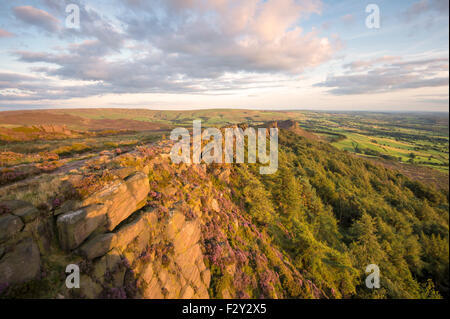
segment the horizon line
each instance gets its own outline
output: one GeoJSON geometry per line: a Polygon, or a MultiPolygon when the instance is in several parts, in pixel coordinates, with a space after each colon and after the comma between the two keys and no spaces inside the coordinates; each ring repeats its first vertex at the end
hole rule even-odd
{"type": "Polygon", "coordinates": [[[263,108],[222,108],[213,107],[209,108],[189,108],[181,109],[177,108],[171,109],[157,109],[145,107],[121,107],[107,106],[85,107],[81,106],[77,107],[67,107],[51,108],[53,107],[25,108],[20,107],[16,108],[10,107],[5,107],[4,111],[0,105],[0,112],[9,112],[32,111],[50,111],[73,110],[95,109],[99,110],[103,109],[108,110],[141,110],[165,112],[178,112],[201,111],[227,110],[244,111],[280,112],[327,112],[331,113],[336,112],[353,112],[376,113],[444,113],[448,114],[450,113],[449,109],[437,111],[439,110],[374,110],[356,109],[352,110],[346,109],[318,109],[308,108],[288,109],[284,108],[280,109],[269,108],[271,109],[263,108]]]}

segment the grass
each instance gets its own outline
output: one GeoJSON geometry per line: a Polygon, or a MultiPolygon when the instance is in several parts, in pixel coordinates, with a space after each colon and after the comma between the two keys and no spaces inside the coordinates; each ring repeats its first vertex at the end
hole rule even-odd
{"type": "Polygon", "coordinates": [[[414,154],[414,162],[429,166],[438,166],[439,169],[448,171],[448,159],[448,153],[444,153],[429,149],[417,150],[420,144],[420,140],[412,143],[400,142],[392,139],[377,137],[363,135],[355,133],[350,133],[340,132],[345,134],[347,138],[344,140],[332,143],[335,147],[352,152],[357,152],[358,148],[362,150],[368,149],[373,150],[381,154],[391,156],[396,158],[403,162],[407,162],[411,160],[411,154],[414,154]],[[377,142],[373,142],[375,138],[377,142]]]}
{"type": "Polygon", "coordinates": [[[38,206],[43,203],[48,203],[52,197],[59,193],[61,188],[62,182],[61,177],[57,177],[50,175],[42,175],[37,179],[30,182],[26,184],[28,185],[17,184],[0,188],[0,198],[3,200],[22,200],[30,203],[33,205],[38,206]]]}
{"type": "Polygon", "coordinates": [[[0,152],[12,152],[30,157],[34,154],[45,153],[47,152],[64,156],[69,156],[75,154],[85,153],[90,151],[95,152],[120,147],[127,147],[136,145],[149,143],[158,139],[164,132],[143,132],[124,133],[122,134],[103,136],[98,136],[87,138],[70,138],[62,140],[42,140],[4,143],[0,144],[0,152]]]}
{"type": "Polygon", "coordinates": [[[320,132],[322,139],[329,140],[336,148],[374,158],[383,158],[405,163],[411,163],[436,169],[448,173],[449,154],[448,131],[448,116],[432,114],[409,114],[402,116],[394,114],[370,113],[332,113],[311,113],[307,121],[300,124],[307,129],[320,132]],[[337,138],[334,134],[340,134],[345,138],[337,138]]]}

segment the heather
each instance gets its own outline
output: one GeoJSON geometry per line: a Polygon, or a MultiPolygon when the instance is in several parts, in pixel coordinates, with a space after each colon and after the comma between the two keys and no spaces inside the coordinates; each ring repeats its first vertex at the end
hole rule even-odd
{"type": "MultiPolygon", "coordinates": [[[[395,298],[439,298],[448,296],[448,192],[408,178],[400,173],[336,149],[324,141],[303,136],[297,130],[280,128],[279,168],[274,175],[260,175],[258,164],[189,165],[172,163],[168,155],[172,144],[166,140],[125,149],[112,145],[96,154],[87,153],[77,158],[68,157],[48,159],[59,166],[24,177],[21,181],[7,181],[0,191],[0,224],[4,225],[5,232],[0,239],[0,267],[10,267],[11,263],[27,258],[27,263],[17,264],[18,274],[0,284],[0,294],[7,298],[37,297],[44,298],[395,298]],[[71,290],[64,287],[65,266],[70,263],[79,264],[83,283],[80,290],[71,290]],[[365,287],[366,267],[370,264],[378,265],[381,272],[381,288],[372,290],[365,287]],[[65,223],[76,215],[75,226],[65,223]]],[[[46,161],[24,164],[33,167],[39,164],[43,170],[46,161]]]]}

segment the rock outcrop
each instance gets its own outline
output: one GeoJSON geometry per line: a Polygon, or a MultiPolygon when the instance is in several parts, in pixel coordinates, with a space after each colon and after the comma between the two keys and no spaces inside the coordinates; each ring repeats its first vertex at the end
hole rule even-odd
{"type": "MultiPolygon", "coordinates": [[[[189,209],[174,201],[167,216],[161,219],[161,210],[146,206],[150,189],[148,174],[152,172],[150,168],[161,161],[156,159],[148,165],[144,165],[139,169],[128,167],[112,170],[118,178],[112,181],[99,190],[81,199],[66,201],[50,212],[43,212],[23,201],[9,201],[1,203],[2,211],[0,218],[0,286],[14,286],[41,277],[41,255],[48,257],[58,251],[63,258],[58,264],[63,268],[70,263],[79,264],[82,271],[80,289],[73,291],[62,286],[58,296],[95,298],[99,297],[112,298],[122,297],[147,298],[208,298],[211,276],[205,264],[201,243],[201,226],[199,218],[185,218],[190,215],[189,209]],[[57,236],[56,246],[52,244],[57,236]]],[[[168,192],[166,196],[175,196],[178,190],[174,187],[174,192],[168,192]]],[[[166,163],[168,157],[163,157],[166,163]]]]}
{"type": "Polygon", "coordinates": [[[124,220],[134,212],[143,207],[146,203],[147,196],[149,192],[149,183],[148,178],[143,172],[138,172],[128,177],[124,180],[114,184],[83,201],[84,206],[95,204],[101,204],[106,206],[106,226],[108,230],[113,230],[118,224],[124,220]]]}
{"type": "MultiPolygon", "coordinates": [[[[14,298],[15,286],[25,285],[32,297],[69,298],[237,298],[260,297],[279,298],[285,295],[281,280],[289,280],[289,291],[304,297],[320,297],[322,292],[314,285],[304,280],[302,275],[273,246],[269,257],[264,256],[272,242],[265,234],[260,232],[239,206],[232,202],[230,188],[224,186],[233,180],[231,167],[196,165],[174,165],[168,157],[170,146],[163,145],[157,150],[140,149],[131,153],[102,158],[101,166],[103,171],[94,192],[84,187],[81,197],[66,198],[52,207],[45,205],[39,209],[21,201],[0,202],[0,293],[7,287],[7,293],[14,298]],[[80,289],[72,289],[65,287],[66,267],[71,264],[79,265],[80,273],[80,289]]],[[[71,185],[93,186],[82,181],[99,165],[97,160],[71,172],[63,178],[71,185]]]]}
{"type": "Polygon", "coordinates": [[[82,208],[58,216],[57,225],[61,244],[63,249],[70,250],[77,248],[83,241],[97,229],[102,227],[108,230],[113,230],[117,225],[146,204],[147,195],[149,191],[149,184],[147,176],[139,171],[125,180],[116,182],[104,189],[82,201],[78,206],[82,206],[82,208]]]}
{"type": "Polygon", "coordinates": [[[106,213],[107,209],[105,205],[99,204],[78,209],[78,210],[61,215],[57,218],[57,225],[61,247],[65,250],[71,250],[77,247],[94,231],[106,223],[106,213]]]}

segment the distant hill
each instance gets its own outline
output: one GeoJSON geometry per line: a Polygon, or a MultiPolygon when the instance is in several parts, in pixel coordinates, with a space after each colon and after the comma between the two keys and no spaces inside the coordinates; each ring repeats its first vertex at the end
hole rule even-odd
{"type": "Polygon", "coordinates": [[[205,125],[214,125],[235,124],[245,122],[266,122],[275,119],[283,120],[288,119],[302,120],[305,117],[299,112],[240,110],[228,110],[223,109],[211,110],[181,111],[158,111],[142,109],[100,109],[91,108],[87,109],[68,109],[46,110],[14,111],[10,111],[0,112],[0,125],[41,125],[45,124],[60,125],[65,125],[70,128],[75,130],[86,129],[92,130],[105,129],[122,129],[151,130],[158,128],[166,127],[166,125],[192,125],[192,120],[197,119],[202,119],[205,125]]]}

